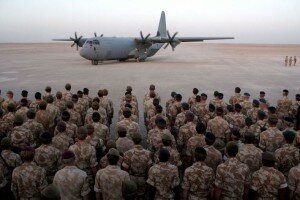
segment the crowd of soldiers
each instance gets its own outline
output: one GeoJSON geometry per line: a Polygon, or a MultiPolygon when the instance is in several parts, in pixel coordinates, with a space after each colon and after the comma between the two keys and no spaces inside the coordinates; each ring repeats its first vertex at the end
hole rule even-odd
{"type": "Polygon", "coordinates": [[[66,84],[65,91],[53,93],[51,87],[46,87],[44,94],[36,92],[34,101],[28,100],[28,91],[22,90],[20,101],[15,100],[13,91],[7,91],[7,99],[0,97],[0,131],[1,143],[0,166],[0,199],[36,200],[41,199],[62,199],[66,200],[93,199],[115,200],[126,199],[155,199],[159,200],[180,199],[188,200],[209,199],[300,199],[300,166],[299,162],[300,132],[300,94],[296,95],[295,100],[288,98],[289,91],[285,89],[276,106],[272,106],[265,96],[265,92],[261,91],[258,98],[251,98],[249,93],[241,93],[241,89],[237,87],[227,103],[223,100],[224,94],[215,90],[213,99],[208,100],[206,93],[200,94],[197,88],[193,88],[193,93],[185,103],[181,94],[172,91],[170,99],[163,104],[155,86],[151,85],[143,100],[138,102],[131,86],[127,87],[118,110],[114,111],[113,101],[108,97],[108,90],[104,89],[99,90],[96,97],[91,98],[87,88],[73,93],[70,84],[66,84]],[[112,140],[112,118],[116,118],[116,140],[112,140]],[[137,103],[143,104],[143,113],[141,114],[137,103]],[[147,133],[141,133],[141,125],[145,125],[147,133]]]}
{"type": "Polygon", "coordinates": [[[289,67],[294,66],[296,66],[297,60],[297,59],[295,55],[293,59],[292,55],[291,57],[286,56],[285,59],[285,66],[291,66],[289,67]]]}

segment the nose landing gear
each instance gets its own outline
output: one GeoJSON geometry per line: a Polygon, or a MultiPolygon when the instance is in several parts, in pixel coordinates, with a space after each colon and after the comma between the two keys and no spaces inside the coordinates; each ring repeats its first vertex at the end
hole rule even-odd
{"type": "Polygon", "coordinates": [[[94,65],[98,65],[98,60],[91,60],[91,64],[94,65]]]}

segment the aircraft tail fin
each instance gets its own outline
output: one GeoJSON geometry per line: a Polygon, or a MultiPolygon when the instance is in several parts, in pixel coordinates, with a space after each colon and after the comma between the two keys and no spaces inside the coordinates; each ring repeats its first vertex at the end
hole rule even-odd
{"type": "Polygon", "coordinates": [[[162,37],[167,37],[166,25],[165,12],[163,11],[162,10],[159,24],[157,32],[157,35],[155,36],[162,37]]]}

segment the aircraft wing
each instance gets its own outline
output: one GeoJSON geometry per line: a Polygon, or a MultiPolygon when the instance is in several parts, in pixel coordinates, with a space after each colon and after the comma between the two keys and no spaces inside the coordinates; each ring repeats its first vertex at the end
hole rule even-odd
{"type": "MultiPolygon", "coordinates": [[[[175,37],[174,39],[179,42],[201,42],[205,40],[219,40],[230,39],[234,39],[234,37],[175,37]]],[[[168,38],[154,37],[147,39],[151,42],[156,43],[166,43],[170,42],[170,39],[168,38]]],[[[140,38],[136,38],[137,41],[140,41],[140,38]]]]}

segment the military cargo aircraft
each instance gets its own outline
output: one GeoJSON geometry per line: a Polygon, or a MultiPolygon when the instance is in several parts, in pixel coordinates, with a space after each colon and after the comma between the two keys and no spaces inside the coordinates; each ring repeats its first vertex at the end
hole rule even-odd
{"type": "Polygon", "coordinates": [[[78,51],[78,47],[82,47],[79,52],[80,56],[88,60],[91,60],[92,65],[97,65],[99,61],[101,62],[107,60],[114,60],[125,61],[129,59],[136,59],[137,62],[142,62],[146,60],[146,58],[151,57],[157,53],[164,44],[166,44],[164,48],[165,49],[170,45],[174,52],[175,47],[182,42],[201,42],[205,40],[212,40],[235,39],[232,37],[176,37],[178,32],[171,36],[167,30],[166,25],[165,13],[166,12],[162,11],[158,28],[156,36],[150,38],[150,34],[144,36],[141,30],[140,34],[140,38],[128,37],[103,37],[103,35],[98,37],[95,32],[94,35],[96,37],[89,38],[77,37],[77,33],[75,31],[75,38],[70,37],[69,39],[52,39],[55,41],[73,41],[72,48],[75,44],[78,51]]]}

